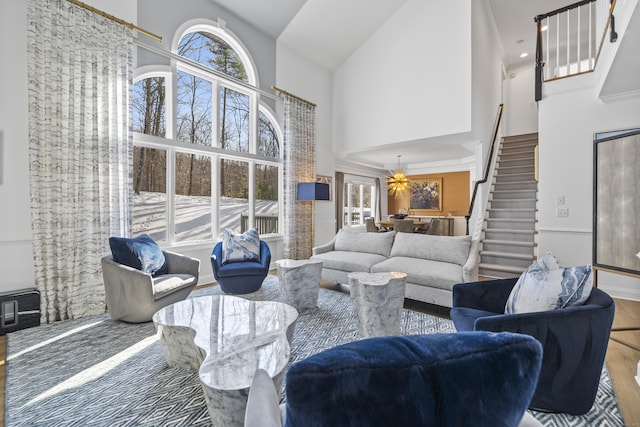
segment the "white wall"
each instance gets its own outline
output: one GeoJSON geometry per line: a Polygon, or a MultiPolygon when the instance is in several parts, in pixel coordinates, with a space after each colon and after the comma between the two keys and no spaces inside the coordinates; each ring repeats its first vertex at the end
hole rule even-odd
{"type": "MultiPolygon", "coordinates": [[[[592,260],[592,233],[593,145],[594,132],[640,127],[640,96],[604,103],[596,97],[596,74],[592,73],[544,84],[543,99],[539,104],[539,147],[540,153],[539,210],[538,214],[539,228],[539,256],[550,250],[566,265],[590,264],[592,260]],[[568,218],[556,217],[556,196],[564,196],[565,206],[569,212],[568,218]]],[[[616,275],[602,275],[598,285],[614,296],[640,300],[640,280],[629,279],[616,275]]]]}
{"type": "Polygon", "coordinates": [[[419,0],[410,0],[400,9],[334,72],[334,147],[336,153],[392,143],[471,131],[471,0],[451,2],[435,2],[419,0]]]}
{"type": "Polygon", "coordinates": [[[26,8],[27,1],[19,0],[4,0],[0,17],[0,54],[3,58],[3,69],[0,81],[0,145],[0,196],[3,206],[0,210],[0,286],[0,292],[34,286],[33,256],[31,240],[29,185],[27,111],[26,8]]]}
{"type": "Polygon", "coordinates": [[[472,135],[476,141],[482,141],[487,152],[490,144],[499,104],[502,102],[502,63],[499,36],[487,9],[487,3],[483,1],[472,3],[472,46],[473,50],[472,61],[472,135]]]}
{"type": "MultiPolygon", "coordinates": [[[[0,16],[0,54],[3,58],[4,67],[0,81],[0,147],[0,200],[4,203],[0,213],[0,292],[30,287],[35,285],[31,236],[27,111],[27,39],[26,0],[3,0],[0,16]]],[[[127,21],[136,22],[136,2],[129,0],[86,0],[85,2],[127,21]]]]}
{"type": "MultiPolygon", "coordinates": [[[[331,128],[332,124],[331,113],[331,84],[332,80],[330,71],[301,57],[285,46],[278,44],[277,49],[277,86],[285,90],[312,102],[317,105],[316,110],[316,174],[334,177],[335,171],[335,163],[332,149],[331,128]]],[[[315,202],[314,246],[327,242],[335,235],[335,196],[330,202],[315,202]]],[[[332,195],[336,191],[334,182],[332,182],[332,195]]]]}
{"type": "MultiPolygon", "coordinates": [[[[473,50],[472,59],[472,128],[471,137],[476,157],[474,164],[469,166],[471,184],[475,181],[483,178],[486,159],[489,153],[499,105],[502,101],[503,66],[501,56],[499,36],[487,7],[487,2],[481,1],[472,2],[472,44],[473,50]]],[[[469,222],[470,233],[473,234],[486,204],[487,197],[490,186],[485,184],[480,186],[476,197],[473,215],[469,222]]],[[[475,187],[471,185],[470,198],[475,187]]]]}
{"type": "Polygon", "coordinates": [[[538,132],[538,106],[535,100],[535,64],[530,63],[511,67],[507,71],[507,77],[505,107],[505,121],[504,134],[508,136],[525,134],[538,132]]]}

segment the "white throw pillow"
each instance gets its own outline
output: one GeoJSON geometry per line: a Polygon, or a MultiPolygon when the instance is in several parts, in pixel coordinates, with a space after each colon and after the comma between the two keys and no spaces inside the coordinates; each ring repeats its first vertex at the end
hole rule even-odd
{"type": "Polygon", "coordinates": [[[563,267],[551,252],[547,252],[544,257],[533,263],[520,277],[512,290],[505,306],[505,314],[546,311],[584,304],[590,295],[593,284],[592,271],[591,265],[587,265],[569,268],[563,267]]]}
{"type": "Polygon", "coordinates": [[[233,262],[260,261],[260,240],[257,228],[252,228],[241,234],[235,234],[230,230],[226,229],[223,231],[222,244],[222,265],[233,262]]]}

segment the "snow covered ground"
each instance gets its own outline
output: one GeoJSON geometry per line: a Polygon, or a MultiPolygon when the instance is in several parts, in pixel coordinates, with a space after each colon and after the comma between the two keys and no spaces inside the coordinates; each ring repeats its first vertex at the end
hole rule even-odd
{"type": "MultiPolygon", "coordinates": [[[[210,240],[213,236],[211,228],[211,222],[212,206],[210,197],[175,195],[175,222],[176,232],[175,241],[187,241],[210,240]]],[[[134,236],[145,233],[150,235],[155,241],[166,241],[167,218],[166,213],[166,197],[165,193],[142,192],[133,198],[133,223],[132,232],[134,236]]],[[[241,214],[248,215],[248,201],[244,199],[221,197],[219,209],[220,213],[220,230],[228,228],[236,232],[241,232],[240,219],[241,214]]],[[[256,215],[278,217],[278,205],[277,201],[256,200],[256,215]]]]}

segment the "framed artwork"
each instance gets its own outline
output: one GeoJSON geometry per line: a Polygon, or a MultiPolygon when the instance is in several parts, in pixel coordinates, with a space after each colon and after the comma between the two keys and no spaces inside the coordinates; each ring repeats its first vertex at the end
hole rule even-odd
{"type": "Polygon", "coordinates": [[[329,185],[329,201],[333,200],[332,199],[332,178],[331,176],[317,175],[316,178],[316,182],[320,183],[324,183],[329,185]]]}
{"type": "Polygon", "coordinates": [[[411,180],[409,189],[410,195],[410,210],[423,210],[442,211],[442,178],[427,178],[429,179],[411,180]]]}

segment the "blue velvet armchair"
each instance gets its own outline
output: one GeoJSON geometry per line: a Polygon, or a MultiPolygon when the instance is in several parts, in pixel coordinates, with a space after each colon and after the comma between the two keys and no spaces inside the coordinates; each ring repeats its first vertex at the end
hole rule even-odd
{"type": "Polygon", "coordinates": [[[259,369],[249,390],[244,427],[345,426],[357,427],[384,426],[460,426],[491,427],[542,426],[525,410],[534,391],[543,352],[540,345],[534,338],[525,335],[508,333],[467,333],[376,337],[334,347],[294,363],[287,372],[285,389],[286,403],[278,407],[279,396],[269,375],[259,369]]]}
{"type": "Polygon", "coordinates": [[[542,366],[536,390],[529,408],[553,412],[562,412],[577,416],[588,412],[594,403],[599,383],[615,309],[613,299],[600,289],[593,288],[589,297],[583,305],[541,312],[510,314],[504,314],[506,302],[518,278],[512,278],[457,284],[453,288],[453,305],[451,317],[458,331],[487,331],[500,332],[505,331],[531,335],[541,343],[543,348],[542,366]]]}
{"type": "Polygon", "coordinates": [[[228,294],[244,294],[257,291],[261,286],[268,273],[271,260],[271,253],[269,247],[266,242],[260,240],[260,257],[259,261],[237,262],[222,264],[222,242],[217,243],[214,247],[211,257],[211,263],[215,279],[218,283],[223,291],[228,294]]]}

